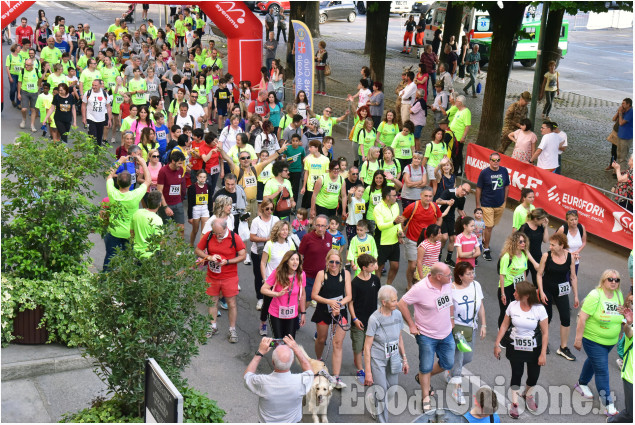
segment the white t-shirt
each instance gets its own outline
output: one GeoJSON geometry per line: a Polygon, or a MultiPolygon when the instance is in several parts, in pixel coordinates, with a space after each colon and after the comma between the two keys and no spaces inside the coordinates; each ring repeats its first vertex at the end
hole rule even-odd
{"type": "Polygon", "coordinates": [[[550,133],[543,136],[538,147],[542,151],[538,157],[537,166],[543,169],[554,169],[558,167],[558,158],[559,146],[561,139],[559,135],[555,133],[550,133]]]}
{"type": "Polygon", "coordinates": [[[346,220],[346,224],[352,225],[356,225],[359,221],[363,219],[366,211],[365,206],[365,202],[363,199],[359,200],[353,196],[350,201],[348,205],[348,216],[346,220]]]}
{"type": "Polygon", "coordinates": [[[104,91],[96,92],[91,90],[91,94],[89,99],[87,99],[88,91],[87,89],[83,96],[82,100],[86,105],[86,119],[95,122],[106,122],[107,106],[111,102],[111,98],[104,91]]]}
{"type": "Polygon", "coordinates": [[[466,326],[470,326],[476,329],[477,325],[477,321],[475,320],[482,305],[482,301],[484,297],[480,283],[474,280],[467,288],[458,289],[453,286],[452,291],[452,295],[454,307],[454,312],[455,324],[466,326]],[[475,308],[475,301],[476,303],[476,311],[475,308]]]}
{"type": "Polygon", "coordinates": [[[262,277],[266,279],[273,273],[280,263],[287,251],[295,251],[296,248],[293,242],[292,243],[289,237],[286,242],[281,244],[277,242],[268,241],[265,245],[263,250],[263,254],[267,253],[268,257],[267,262],[265,268],[265,276],[262,277]]]}
{"type": "MultiPolygon", "coordinates": [[[[275,223],[279,221],[278,217],[272,215],[270,220],[267,222],[263,221],[260,216],[256,217],[252,222],[250,232],[253,236],[264,238],[269,238],[272,229],[275,223]]],[[[252,243],[251,252],[258,255],[258,250],[262,250],[266,242],[258,242],[256,243],[252,243]]]]}
{"type": "Polygon", "coordinates": [[[372,93],[369,89],[361,89],[359,92],[359,99],[358,108],[367,105],[370,100],[372,93]]]}
{"type": "Polygon", "coordinates": [[[226,126],[222,131],[220,135],[219,140],[222,144],[224,152],[229,152],[236,144],[236,135],[244,132],[239,126],[236,131],[230,126],[226,126]]]}
{"type": "Polygon", "coordinates": [[[297,103],[298,114],[302,116],[305,121],[307,118],[307,104],[303,102],[298,102],[300,103],[297,103]]]}
{"type": "Polygon", "coordinates": [[[196,124],[196,117],[188,113],[185,117],[183,117],[179,114],[176,116],[175,121],[175,125],[177,125],[181,127],[181,129],[186,125],[192,126],[194,120],[194,124],[196,124]]]}
{"type": "Polygon", "coordinates": [[[268,151],[269,155],[273,155],[276,151],[280,149],[279,143],[275,134],[271,134],[267,135],[263,132],[258,135],[255,140],[255,151],[258,155],[262,151],[268,151]]]}
{"type": "MultiPolygon", "coordinates": [[[[560,132],[556,133],[560,138],[560,143],[564,142],[563,147],[565,147],[565,149],[568,145],[568,140],[567,135],[564,131],[560,130],[560,132]]],[[[564,152],[560,150],[558,152],[559,156],[560,155],[564,152]]]]}
{"type": "Polygon", "coordinates": [[[199,117],[203,117],[205,114],[205,112],[202,106],[198,103],[196,103],[193,105],[188,102],[188,115],[192,115],[195,119],[196,128],[201,128],[201,124],[198,120],[199,117]]]}
{"type": "Polygon", "coordinates": [[[541,304],[534,304],[528,312],[522,311],[519,301],[512,301],[508,307],[505,314],[510,317],[513,327],[511,334],[512,339],[519,338],[529,338],[534,337],[536,326],[537,328],[539,322],[548,318],[548,317],[545,307],[541,304]]]}
{"type": "MultiPolygon", "coordinates": [[[[201,232],[201,236],[211,231],[212,229],[212,225],[213,221],[217,218],[214,214],[206,222],[204,227],[201,232]]],[[[231,231],[235,230],[234,229],[234,220],[233,216],[230,215],[226,220],[227,224],[227,229],[231,231]]]]}

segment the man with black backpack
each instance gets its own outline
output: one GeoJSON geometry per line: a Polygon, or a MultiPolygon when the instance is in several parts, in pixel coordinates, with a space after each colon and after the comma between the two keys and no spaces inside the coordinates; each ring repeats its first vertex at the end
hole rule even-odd
{"type": "Polygon", "coordinates": [[[207,269],[206,282],[210,285],[206,293],[212,297],[213,303],[209,309],[210,323],[207,335],[208,339],[218,333],[216,321],[219,298],[221,291],[225,297],[229,312],[229,326],[228,339],[230,343],[238,343],[238,337],[236,329],[237,308],[236,297],[239,292],[239,278],[237,268],[237,264],[244,260],[246,256],[246,247],[239,235],[229,230],[225,219],[215,218],[212,223],[212,230],[202,236],[195,250],[195,254],[207,261],[207,269]]]}

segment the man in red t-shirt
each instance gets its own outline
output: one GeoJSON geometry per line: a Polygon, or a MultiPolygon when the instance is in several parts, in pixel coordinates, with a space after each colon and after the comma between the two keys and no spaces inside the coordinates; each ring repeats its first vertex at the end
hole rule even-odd
{"type": "Polygon", "coordinates": [[[32,28],[27,25],[27,18],[23,17],[21,19],[21,26],[16,28],[15,32],[17,44],[22,45],[23,38],[27,38],[33,44],[33,37],[34,33],[32,28]]]}
{"type": "Polygon", "coordinates": [[[236,343],[238,339],[236,328],[237,309],[236,302],[236,296],[239,292],[238,285],[239,280],[237,268],[237,264],[243,261],[246,257],[246,246],[239,236],[228,229],[226,219],[215,218],[212,223],[212,230],[202,236],[195,250],[196,255],[208,262],[206,281],[209,285],[206,293],[212,297],[213,304],[209,309],[211,323],[207,335],[208,339],[218,332],[216,321],[219,298],[222,291],[229,309],[229,329],[228,338],[230,343],[236,343]]]}
{"type": "Polygon", "coordinates": [[[314,231],[307,233],[302,239],[298,251],[304,257],[303,269],[306,275],[306,291],[307,301],[311,301],[311,294],[314,282],[317,274],[320,270],[324,270],[326,266],[326,255],[332,249],[331,238],[325,236],[326,229],[328,224],[328,218],[323,215],[319,215],[315,220],[314,231]]]}
{"type": "Polygon", "coordinates": [[[157,181],[157,190],[162,193],[162,198],[161,207],[159,210],[159,215],[164,221],[171,220],[177,223],[181,235],[184,235],[185,212],[183,206],[183,200],[185,196],[185,179],[183,175],[183,163],[185,160],[185,156],[180,150],[174,149],[170,155],[170,163],[164,166],[160,169],[157,181]]]}
{"type": "Polygon", "coordinates": [[[262,119],[265,120],[269,119],[270,111],[269,106],[267,100],[267,94],[266,90],[259,90],[257,100],[251,102],[248,108],[248,120],[255,113],[261,116],[262,119]]]}
{"type": "Polygon", "coordinates": [[[408,219],[405,245],[406,257],[408,264],[406,274],[408,289],[413,285],[414,273],[416,269],[417,253],[417,242],[423,229],[432,224],[441,225],[442,219],[442,214],[440,209],[436,203],[432,202],[433,194],[433,189],[426,185],[422,190],[420,195],[421,200],[408,205],[403,212],[403,217],[408,219]]]}

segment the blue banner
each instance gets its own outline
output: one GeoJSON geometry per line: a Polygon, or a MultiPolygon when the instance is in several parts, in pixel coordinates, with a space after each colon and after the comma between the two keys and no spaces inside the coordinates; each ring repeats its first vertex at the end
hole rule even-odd
{"type": "Polygon", "coordinates": [[[313,107],[314,71],[314,50],[312,37],[310,32],[306,25],[302,21],[293,20],[292,23],[295,35],[295,81],[295,95],[302,89],[306,94],[309,106],[313,107]]]}

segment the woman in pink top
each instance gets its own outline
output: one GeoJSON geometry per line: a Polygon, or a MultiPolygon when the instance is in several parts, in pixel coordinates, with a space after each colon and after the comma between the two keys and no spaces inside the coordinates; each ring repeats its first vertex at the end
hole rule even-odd
{"type": "Polygon", "coordinates": [[[415,279],[418,281],[426,277],[430,271],[430,269],[434,263],[438,261],[439,256],[441,249],[441,239],[442,235],[440,231],[440,225],[432,224],[423,229],[419,238],[417,245],[417,262],[415,274],[415,279]]]}
{"type": "Polygon", "coordinates": [[[160,155],[158,149],[153,149],[149,151],[148,156],[149,160],[148,164],[148,168],[150,172],[152,183],[148,187],[148,192],[156,190],[159,172],[163,165],[160,162],[160,155]]]}
{"type": "Polygon", "coordinates": [[[512,158],[516,159],[523,162],[529,163],[531,158],[536,150],[535,146],[537,141],[537,136],[533,132],[532,121],[526,118],[520,121],[520,129],[508,134],[508,138],[514,142],[515,142],[515,147],[512,154],[512,158]]]}
{"type": "Polygon", "coordinates": [[[473,267],[475,267],[475,260],[481,253],[478,239],[475,233],[475,220],[471,217],[463,217],[456,221],[455,228],[455,234],[457,234],[454,246],[457,247],[457,259],[456,263],[463,262],[468,262],[473,267]]]}
{"type": "Polygon", "coordinates": [[[274,338],[282,338],[290,334],[294,339],[299,315],[299,326],[305,326],[306,298],[304,293],[306,285],[306,276],[302,269],[302,261],[297,251],[288,251],[283,257],[275,272],[271,274],[261,288],[261,294],[272,298],[268,311],[270,316],[271,325],[274,338]]]}
{"type": "Polygon", "coordinates": [[[427,92],[428,80],[429,76],[425,68],[425,64],[420,63],[419,68],[419,72],[416,74],[414,82],[416,85],[418,90],[420,89],[424,91],[423,99],[427,102],[427,92]]]}
{"type": "Polygon", "coordinates": [[[143,105],[138,108],[138,115],[137,120],[132,122],[131,127],[131,131],[135,132],[135,145],[139,145],[142,130],[147,127],[151,127],[156,133],[156,129],[150,118],[149,109],[146,105],[143,105]]]}

